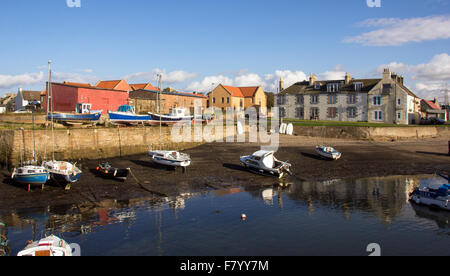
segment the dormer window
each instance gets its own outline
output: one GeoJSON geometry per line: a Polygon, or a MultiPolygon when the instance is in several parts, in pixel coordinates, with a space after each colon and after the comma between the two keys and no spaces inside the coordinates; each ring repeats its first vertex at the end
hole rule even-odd
{"type": "Polygon", "coordinates": [[[338,83],[330,83],[332,84],[328,84],[327,87],[327,92],[338,92],[340,88],[340,84],[338,83]]]}
{"type": "Polygon", "coordinates": [[[314,90],[320,90],[321,88],[321,87],[320,83],[315,83],[314,86],[314,90]]]}
{"type": "Polygon", "coordinates": [[[356,83],[354,84],[354,88],[356,92],[360,92],[361,91],[363,87],[363,83],[361,82],[356,83]]]}

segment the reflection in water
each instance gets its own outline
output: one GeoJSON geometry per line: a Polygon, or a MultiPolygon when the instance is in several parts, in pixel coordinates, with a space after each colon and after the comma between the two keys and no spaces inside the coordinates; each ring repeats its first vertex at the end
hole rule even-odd
{"type": "MultiPolygon", "coordinates": [[[[384,228],[378,231],[391,231],[392,235],[417,229],[418,225],[423,225],[425,233],[430,233],[428,222],[432,222],[449,237],[449,213],[434,212],[425,207],[410,205],[408,201],[409,194],[417,187],[430,181],[442,181],[428,176],[394,176],[389,177],[352,180],[333,180],[321,182],[281,182],[280,184],[255,190],[245,190],[241,188],[218,190],[211,193],[187,193],[176,197],[156,199],[152,197],[124,201],[108,200],[85,206],[61,206],[10,213],[0,216],[0,221],[6,224],[17,240],[14,251],[21,251],[26,240],[36,240],[51,234],[55,234],[76,242],[86,241],[85,245],[91,255],[107,254],[140,255],[151,255],[196,254],[188,248],[199,248],[200,254],[227,254],[215,243],[219,243],[232,254],[236,248],[230,248],[225,244],[240,241],[240,237],[248,232],[256,238],[255,229],[250,229],[251,221],[245,224],[249,229],[241,229],[242,233],[236,233],[236,228],[242,225],[240,220],[235,220],[236,215],[250,209],[257,213],[269,213],[273,216],[251,216],[258,218],[256,222],[265,226],[265,233],[260,233],[259,239],[271,241],[269,233],[280,231],[276,228],[279,221],[271,221],[276,217],[280,220],[287,218],[284,231],[295,232],[299,226],[295,219],[301,214],[305,214],[304,221],[309,226],[301,228],[303,236],[326,235],[329,230],[330,240],[341,239],[337,236],[351,225],[355,231],[379,233],[373,231],[377,224],[390,225],[400,221],[405,224],[395,231],[384,228]],[[118,237],[122,248],[118,251],[114,248],[108,248],[105,244],[118,237]],[[199,213],[215,207],[215,215],[203,220],[199,213]],[[190,240],[188,233],[192,236],[200,235],[203,240],[215,240],[200,246],[195,239],[190,240]],[[103,252],[89,244],[102,243],[103,252]],[[122,233],[115,233],[114,225],[120,226],[122,233]],[[323,227],[328,223],[333,224],[333,230],[323,227]],[[235,229],[230,232],[223,232],[222,228],[235,229]],[[360,223],[354,225],[354,219],[360,223]]],[[[263,253],[269,255],[291,252],[302,254],[291,239],[302,239],[301,235],[294,237],[290,235],[277,235],[277,239],[283,239],[286,245],[274,253],[273,248],[266,252],[262,244],[260,249],[256,242],[243,247],[250,253],[263,253]]],[[[317,252],[322,252],[322,246],[317,245],[317,252]]]]}

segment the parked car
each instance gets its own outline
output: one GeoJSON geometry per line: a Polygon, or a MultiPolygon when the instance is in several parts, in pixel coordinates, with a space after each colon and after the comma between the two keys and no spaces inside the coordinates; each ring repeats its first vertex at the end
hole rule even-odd
{"type": "Polygon", "coordinates": [[[422,118],[420,121],[420,125],[442,125],[446,123],[445,120],[443,120],[439,118],[431,117],[433,118],[422,118]]]}

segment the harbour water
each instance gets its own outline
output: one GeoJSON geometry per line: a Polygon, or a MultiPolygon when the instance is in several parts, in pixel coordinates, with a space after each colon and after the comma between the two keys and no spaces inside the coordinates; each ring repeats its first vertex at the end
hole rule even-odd
{"type": "Polygon", "coordinates": [[[444,183],[443,179],[432,176],[393,176],[389,177],[352,180],[335,180],[323,182],[285,182],[278,186],[249,190],[240,189],[218,190],[195,194],[185,194],[180,197],[157,200],[150,198],[137,199],[124,202],[108,201],[98,203],[96,207],[87,208],[72,206],[50,206],[45,209],[21,210],[14,213],[1,214],[0,221],[8,225],[8,238],[12,247],[13,255],[24,248],[28,240],[35,240],[50,234],[58,235],[70,243],[80,244],[82,255],[95,256],[104,255],[189,256],[242,256],[369,255],[366,249],[369,244],[376,243],[380,245],[382,255],[449,255],[448,246],[450,242],[450,213],[412,204],[408,200],[408,195],[416,187],[433,182],[444,183]],[[241,219],[242,214],[247,216],[246,220],[241,219]]]}

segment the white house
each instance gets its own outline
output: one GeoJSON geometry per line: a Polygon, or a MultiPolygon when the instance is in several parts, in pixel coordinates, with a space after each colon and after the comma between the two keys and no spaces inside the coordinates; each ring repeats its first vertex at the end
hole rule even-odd
{"type": "Polygon", "coordinates": [[[15,107],[15,111],[25,110],[27,106],[31,104],[38,105],[40,106],[41,102],[41,92],[39,91],[25,91],[21,89],[20,87],[16,98],[15,107]]]}

